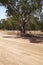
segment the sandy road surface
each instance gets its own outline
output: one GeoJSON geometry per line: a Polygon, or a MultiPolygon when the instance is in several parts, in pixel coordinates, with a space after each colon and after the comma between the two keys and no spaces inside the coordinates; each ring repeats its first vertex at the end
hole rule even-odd
{"type": "Polygon", "coordinates": [[[43,43],[41,44],[42,43],[38,44],[35,43],[35,44],[29,42],[31,41],[27,40],[19,38],[12,38],[8,37],[10,38],[6,38],[3,36],[9,36],[7,35],[2,32],[0,32],[0,65],[43,65],[43,43]]]}

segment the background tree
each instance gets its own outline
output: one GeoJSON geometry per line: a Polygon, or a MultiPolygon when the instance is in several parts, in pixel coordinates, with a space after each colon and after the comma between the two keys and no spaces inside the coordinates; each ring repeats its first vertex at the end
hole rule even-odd
{"type": "Polygon", "coordinates": [[[1,19],[0,22],[0,29],[7,30],[19,30],[19,26],[17,21],[15,21],[13,17],[10,17],[6,19],[1,19]]]}
{"type": "Polygon", "coordinates": [[[1,25],[1,27],[4,31],[5,29],[6,24],[4,23],[6,23],[5,19],[1,19],[0,21],[1,25]]]}

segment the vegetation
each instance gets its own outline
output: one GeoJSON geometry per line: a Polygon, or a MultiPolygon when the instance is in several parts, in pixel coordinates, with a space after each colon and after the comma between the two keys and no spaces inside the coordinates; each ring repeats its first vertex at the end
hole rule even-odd
{"type": "MultiPolygon", "coordinates": [[[[39,12],[40,14],[41,10],[41,5],[42,7],[41,1],[43,0],[0,0],[1,5],[5,6],[7,8],[7,12],[6,10],[8,16],[14,17],[15,20],[14,21],[16,20],[18,23],[20,27],[21,32],[24,33],[25,33],[25,26],[28,21],[29,21],[31,16],[35,16],[33,15],[37,12],[39,12]]],[[[34,24],[32,23],[33,24],[29,23],[33,26],[31,27],[34,27],[34,24]]],[[[9,26],[11,26],[10,24],[9,26]]],[[[9,21],[9,23],[10,23],[10,22],[9,21]]],[[[14,29],[14,28],[13,27],[13,29],[14,29]]]]}
{"type": "MultiPolygon", "coordinates": [[[[17,21],[12,17],[8,17],[10,18],[0,20],[0,29],[7,30],[20,30],[19,24],[18,21],[17,21]]],[[[39,21],[37,17],[31,17],[31,19],[27,22],[25,26],[25,30],[43,30],[43,21],[39,21]]]]}
{"type": "Polygon", "coordinates": [[[15,30],[19,29],[19,27],[18,22],[14,20],[15,19],[11,17],[9,18],[5,19],[7,20],[4,19],[0,20],[0,29],[7,30],[15,30]]]}
{"type": "MultiPolygon", "coordinates": [[[[34,15],[41,12],[42,2],[41,4],[42,0],[0,0],[1,6],[3,5],[4,6],[7,8],[6,12],[8,16],[13,17],[9,19],[8,17],[8,19],[4,21],[4,20],[0,23],[2,26],[2,28],[7,29],[11,29],[9,30],[14,29],[12,30],[17,29],[19,29],[19,26],[22,33],[23,34],[25,34],[25,28],[26,26],[27,28],[27,29],[32,30],[30,29],[34,30],[37,29],[41,29],[40,25],[38,24],[42,22],[39,22],[37,18],[34,17],[34,15]],[[29,23],[28,28],[27,26],[27,23],[29,23]],[[33,17],[33,18],[32,19],[32,17],[33,17]],[[12,19],[13,18],[15,19],[12,19]],[[7,21],[7,22],[6,23],[6,21],[7,21]]],[[[42,24],[41,23],[41,25],[42,25],[42,24]]]]}

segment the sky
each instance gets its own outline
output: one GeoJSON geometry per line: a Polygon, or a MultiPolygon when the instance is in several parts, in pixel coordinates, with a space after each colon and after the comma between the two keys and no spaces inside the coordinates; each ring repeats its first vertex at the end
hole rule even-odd
{"type": "Polygon", "coordinates": [[[43,11],[43,5],[42,7],[42,13],[43,11]]]}
{"type": "Polygon", "coordinates": [[[2,6],[0,6],[0,19],[2,19],[6,18],[6,12],[5,14],[6,8],[2,6]]]}

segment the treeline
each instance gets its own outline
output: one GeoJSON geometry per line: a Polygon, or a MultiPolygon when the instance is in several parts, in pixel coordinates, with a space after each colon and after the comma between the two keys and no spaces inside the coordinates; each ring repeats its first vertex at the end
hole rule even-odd
{"type": "Polygon", "coordinates": [[[27,22],[26,27],[27,30],[41,30],[42,32],[43,28],[43,20],[40,20],[36,17],[31,17],[29,21],[27,22]]]}
{"type": "MultiPolygon", "coordinates": [[[[11,17],[9,18],[0,20],[0,29],[7,30],[19,30],[20,29],[19,24],[20,23],[13,18],[11,17]]],[[[26,30],[43,30],[43,21],[39,21],[38,18],[32,17],[31,18],[26,24],[25,27],[26,30]]]]}
{"type": "Polygon", "coordinates": [[[7,30],[15,30],[19,29],[19,26],[17,21],[16,21],[12,18],[6,18],[8,19],[4,19],[0,20],[0,29],[7,30]]]}

